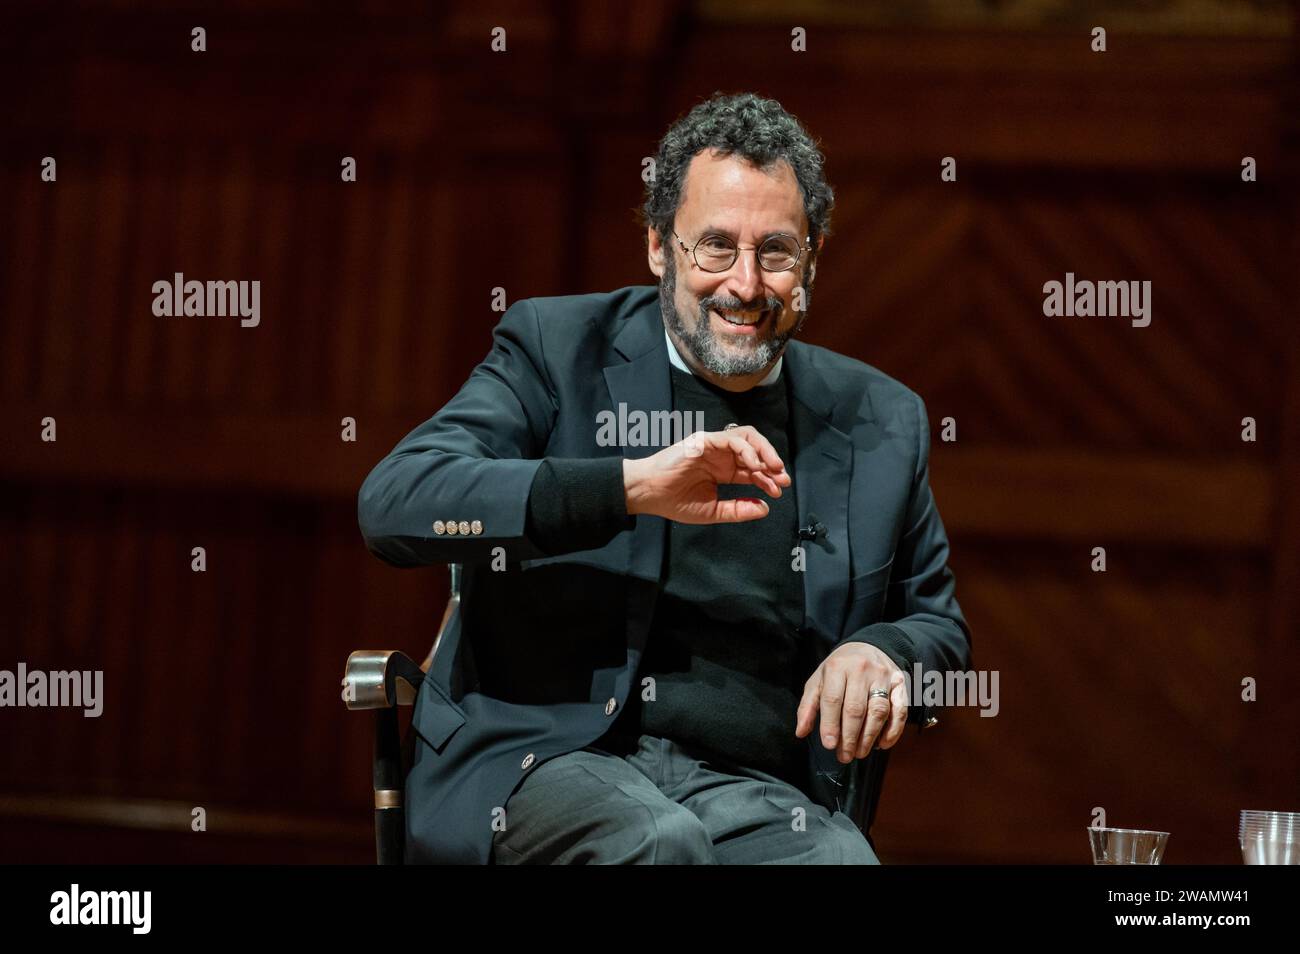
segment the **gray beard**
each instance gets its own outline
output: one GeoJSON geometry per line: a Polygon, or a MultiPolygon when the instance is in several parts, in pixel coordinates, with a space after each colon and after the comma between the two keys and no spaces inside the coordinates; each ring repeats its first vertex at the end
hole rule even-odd
{"type": "MultiPolygon", "coordinates": [[[[659,294],[662,316],[666,325],[686,347],[698,363],[713,373],[722,376],[748,376],[758,373],[776,360],[790,339],[799,331],[807,317],[811,288],[805,282],[804,287],[805,308],[794,325],[787,331],[762,342],[746,353],[739,353],[723,348],[711,325],[709,314],[709,299],[702,300],[700,314],[694,328],[688,328],[675,304],[676,279],[675,258],[670,254],[659,287],[659,294]]],[[[776,322],[780,316],[775,314],[770,320],[776,322]]],[[[773,305],[781,304],[774,300],[773,305]]]]}

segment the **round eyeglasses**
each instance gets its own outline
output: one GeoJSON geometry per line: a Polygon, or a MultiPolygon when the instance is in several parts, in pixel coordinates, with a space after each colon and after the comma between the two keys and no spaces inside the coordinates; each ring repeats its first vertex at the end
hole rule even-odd
{"type": "MultiPolygon", "coordinates": [[[[732,267],[741,249],[748,250],[756,249],[759,265],[763,270],[771,272],[783,272],[794,268],[800,259],[803,251],[811,251],[811,244],[801,245],[793,235],[781,233],[770,236],[757,247],[740,247],[728,237],[717,233],[706,233],[691,247],[686,246],[674,229],[669,229],[684,253],[690,253],[700,270],[712,273],[723,272],[732,267]]],[[[809,242],[811,237],[806,237],[804,242],[809,242]]]]}

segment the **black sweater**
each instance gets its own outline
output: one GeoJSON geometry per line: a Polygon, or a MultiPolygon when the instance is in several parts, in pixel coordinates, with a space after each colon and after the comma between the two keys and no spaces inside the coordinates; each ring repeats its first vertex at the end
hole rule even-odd
{"type": "MultiPolygon", "coordinates": [[[[796,713],[804,682],[815,667],[799,634],[803,616],[803,577],[792,565],[798,522],[793,486],[771,499],[754,485],[721,485],[719,498],[750,496],[768,499],[768,516],[739,524],[693,525],[669,522],[666,572],[644,657],[623,712],[599,745],[614,751],[626,751],[641,732],[671,739],[724,761],[764,771],[804,789],[807,779],[807,740],[794,737],[796,713]],[[653,700],[643,700],[645,678],[653,679],[653,700]]],[[[547,459],[539,469],[529,497],[528,536],[548,553],[601,546],[627,524],[621,457],[590,460],[547,459]]],[[[673,408],[694,423],[702,411],[705,430],[722,430],[727,423],[750,424],[770,440],[793,477],[788,434],[789,400],[786,378],[742,393],[731,393],[673,367],[673,408]]]]}

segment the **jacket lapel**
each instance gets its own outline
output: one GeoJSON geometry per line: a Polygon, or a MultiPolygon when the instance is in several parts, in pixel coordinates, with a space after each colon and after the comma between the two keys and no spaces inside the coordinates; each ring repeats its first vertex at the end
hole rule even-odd
{"type": "MultiPolygon", "coordinates": [[[[620,405],[626,406],[627,412],[640,411],[647,415],[672,408],[671,378],[657,295],[632,314],[614,342],[614,347],[626,360],[604,368],[604,377],[610,394],[612,411],[621,418],[620,405]]],[[[628,574],[658,584],[661,580],[667,523],[661,518],[642,515],[637,518],[631,544],[628,569],[628,574]]],[[[655,446],[629,446],[625,444],[621,449],[624,459],[641,459],[662,449],[655,446]]]]}
{"type": "Polygon", "coordinates": [[[853,400],[837,399],[822,370],[813,365],[809,348],[794,340],[786,348],[783,372],[790,374],[792,471],[800,528],[820,523],[827,529],[815,539],[804,541],[805,567],[803,578],[805,605],[804,628],[830,644],[838,640],[847,604],[850,558],[848,510],[853,458],[851,438],[836,425],[837,415],[859,404],[859,394],[852,395],[853,400]]]}
{"type": "MultiPolygon", "coordinates": [[[[604,368],[604,376],[610,395],[612,410],[620,417],[620,403],[630,412],[672,409],[672,399],[669,366],[657,295],[632,313],[623,329],[614,340],[614,347],[625,360],[604,368]]],[[[615,694],[621,697],[637,689],[631,683],[643,652],[653,619],[654,609],[661,586],[667,523],[662,517],[638,515],[630,543],[626,572],[628,576],[626,630],[628,651],[626,669],[615,677],[615,694]]],[[[631,446],[624,444],[621,449],[624,459],[641,459],[661,449],[654,446],[631,446]]]]}

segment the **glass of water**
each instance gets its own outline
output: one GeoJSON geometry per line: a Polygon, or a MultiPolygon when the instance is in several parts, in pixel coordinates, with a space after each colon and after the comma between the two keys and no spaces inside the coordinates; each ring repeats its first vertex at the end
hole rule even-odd
{"type": "Polygon", "coordinates": [[[1094,865],[1126,865],[1130,864],[1153,865],[1161,864],[1169,833],[1160,831],[1088,827],[1094,865]]]}

